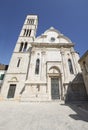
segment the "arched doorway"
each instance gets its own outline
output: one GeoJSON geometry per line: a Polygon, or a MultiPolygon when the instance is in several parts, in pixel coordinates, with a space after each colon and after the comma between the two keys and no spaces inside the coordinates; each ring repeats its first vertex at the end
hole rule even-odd
{"type": "Polygon", "coordinates": [[[49,82],[50,85],[50,92],[51,100],[61,99],[62,90],[61,79],[61,74],[59,68],[55,66],[51,67],[49,70],[49,74],[48,72],[49,77],[50,81],[49,79],[50,83],[49,82]]]}

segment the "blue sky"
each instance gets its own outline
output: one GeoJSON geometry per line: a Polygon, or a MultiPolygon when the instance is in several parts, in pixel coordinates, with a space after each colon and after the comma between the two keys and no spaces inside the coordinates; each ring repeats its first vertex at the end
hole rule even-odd
{"type": "Polygon", "coordinates": [[[66,36],[72,40],[72,41],[75,45],[75,50],[79,52],[80,56],[88,49],[88,0],[0,0],[0,63],[7,64],[9,64],[10,59],[17,40],[19,35],[25,19],[28,14],[34,14],[38,15],[39,19],[38,29],[37,31],[37,35],[39,35],[52,26],[54,27],[66,36]]]}

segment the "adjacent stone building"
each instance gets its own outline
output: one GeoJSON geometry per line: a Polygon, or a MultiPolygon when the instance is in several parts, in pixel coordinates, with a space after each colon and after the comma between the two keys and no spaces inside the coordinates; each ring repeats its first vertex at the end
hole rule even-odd
{"type": "Polygon", "coordinates": [[[81,66],[83,77],[85,84],[87,93],[88,95],[88,49],[80,59],[79,62],[81,66]]]}
{"type": "Polygon", "coordinates": [[[51,27],[38,37],[36,37],[36,32],[38,24],[38,19],[37,15],[28,15],[25,21],[20,34],[17,41],[15,48],[12,55],[8,70],[6,74],[3,86],[1,93],[1,97],[5,100],[9,100],[30,101],[46,101],[57,100],[57,99],[61,100],[65,99],[65,96],[67,92],[68,86],[73,80],[81,71],[78,61],[79,57],[78,53],[74,50],[74,45],[70,39],[65,36],[57,30],[55,28],[51,27]]]}
{"type": "Polygon", "coordinates": [[[8,65],[0,64],[0,90],[1,92],[1,88],[3,83],[4,77],[8,68],[8,65]]]}

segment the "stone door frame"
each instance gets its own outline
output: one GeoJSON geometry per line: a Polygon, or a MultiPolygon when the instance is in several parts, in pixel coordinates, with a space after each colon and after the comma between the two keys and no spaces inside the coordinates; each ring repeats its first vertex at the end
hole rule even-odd
{"type": "Polygon", "coordinates": [[[52,74],[52,72],[49,72],[47,75],[47,83],[49,96],[49,100],[53,100],[54,101],[52,98],[51,93],[51,78],[58,78],[59,79],[58,83],[59,81],[59,92],[60,96],[59,94],[60,98],[60,99],[57,100],[61,100],[62,98],[63,93],[62,95],[63,91],[62,93],[62,79],[60,71],[58,67],[52,67],[48,70],[55,69],[56,69],[57,73],[54,73],[54,70],[52,74]]]}
{"type": "Polygon", "coordinates": [[[60,99],[60,88],[59,87],[60,87],[59,79],[60,80],[59,77],[51,77],[51,98],[52,98],[52,100],[60,99]],[[57,90],[57,95],[56,92],[54,93],[55,89],[57,90]],[[57,85],[57,87],[54,86],[57,85]],[[56,80],[56,82],[54,80],[56,80]],[[54,82],[53,81],[54,81],[54,82]],[[56,95],[56,96],[55,95],[56,95]],[[55,96],[55,97],[54,97],[55,96]]]}

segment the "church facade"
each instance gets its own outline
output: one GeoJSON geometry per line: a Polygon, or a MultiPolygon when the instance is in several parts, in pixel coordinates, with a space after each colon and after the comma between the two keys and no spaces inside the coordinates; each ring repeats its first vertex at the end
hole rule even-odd
{"type": "Polygon", "coordinates": [[[71,40],[54,28],[52,27],[47,30],[41,35],[38,37],[36,37],[36,33],[38,24],[38,19],[37,15],[28,15],[25,21],[20,34],[17,41],[15,48],[12,55],[8,70],[5,77],[1,92],[1,98],[4,100],[8,100],[29,101],[44,101],[61,100],[65,100],[65,95],[66,95],[69,83],[73,81],[77,74],[81,72],[81,70],[78,62],[79,58],[79,57],[78,53],[74,50],[74,45],[71,40]]]}

